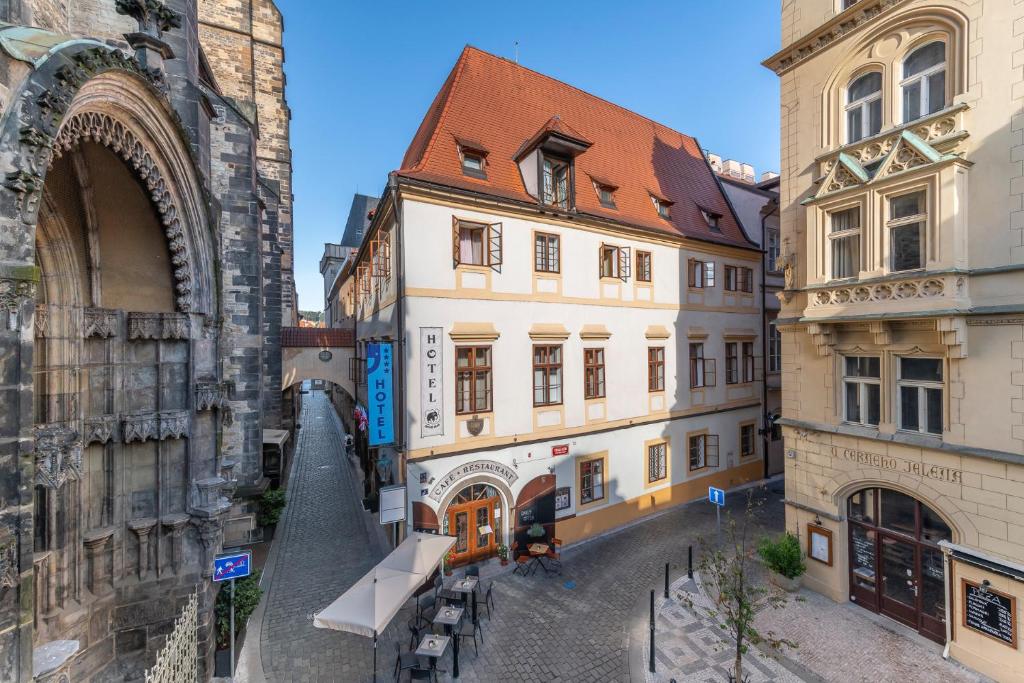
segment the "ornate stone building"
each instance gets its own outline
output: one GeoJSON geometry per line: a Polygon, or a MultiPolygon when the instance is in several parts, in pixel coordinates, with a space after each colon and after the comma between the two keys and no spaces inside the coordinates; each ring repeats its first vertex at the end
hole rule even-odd
{"type": "Polygon", "coordinates": [[[204,0],[3,0],[0,8],[0,226],[0,681],[33,680],[33,650],[70,640],[62,666],[46,675],[81,680],[136,680],[151,663],[182,604],[199,587],[201,675],[208,676],[212,656],[211,607],[215,591],[207,577],[240,491],[258,491],[263,484],[261,430],[280,423],[280,327],[295,319],[291,277],[290,158],[282,73],[281,18],[272,2],[215,2],[204,0]],[[231,33],[225,11],[246,27],[231,33]],[[224,49],[226,31],[240,49],[224,49]]]}
{"type": "Polygon", "coordinates": [[[849,601],[889,617],[946,646],[934,649],[1001,681],[1024,681],[1024,663],[1019,636],[1024,614],[1024,213],[1024,3],[974,0],[785,0],[782,4],[782,50],[764,63],[781,77],[781,234],[786,286],[778,322],[783,331],[782,382],[788,528],[805,540],[809,556],[806,583],[836,600],[849,601]]]}

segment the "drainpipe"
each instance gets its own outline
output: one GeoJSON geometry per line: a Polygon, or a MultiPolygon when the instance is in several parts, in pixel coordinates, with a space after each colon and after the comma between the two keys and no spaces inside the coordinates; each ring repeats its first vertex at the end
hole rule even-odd
{"type": "Polygon", "coordinates": [[[762,208],[761,217],[761,239],[760,243],[762,251],[761,285],[760,289],[761,329],[762,365],[762,423],[763,457],[763,479],[769,479],[769,454],[771,431],[771,426],[768,419],[768,410],[767,406],[768,398],[767,377],[768,373],[767,368],[768,363],[767,348],[767,315],[765,302],[766,290],[766,221],[770,213],[764,213],[762,208]]]}
{"type": "MultiPolygon", "coordinates": [[[[390,188],[393,194],[396,226],[395,231],[395,254],[396,286],[397,342],[400,350],[397,355],[396,372],[401,390],[399,394],[399,411],[397,448],[395,465],[397,478],[407,485],[405,481],[405,457],[407,450],[407,388],[406,383],[407,343],[405,325],[405,283],[403,237],[404,224],[400,191],[396,177],[393,173],[389,179],[390,188]]],[[[403,524],[395,524],[395,546],[399,544],[403,529],[403,524]]],[[[408,526],[408,519],[404,526],[408,526]]]]}

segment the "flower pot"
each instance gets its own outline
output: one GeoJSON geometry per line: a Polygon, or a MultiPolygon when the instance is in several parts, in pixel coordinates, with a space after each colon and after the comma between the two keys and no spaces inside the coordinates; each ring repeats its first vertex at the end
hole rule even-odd
{"type": "Polygon", "coordinates": [[[508,564],[508,558],[500,558],[500,562],[501,566],[507,566],[508,564]]]}
{"type": "Polygon", "coordinates": [[[784,591],[792,593],[798,590],[801,585],[801,575],[791,579],[773,571],[770,571],[769,576],[771,583],[784,591]]]}

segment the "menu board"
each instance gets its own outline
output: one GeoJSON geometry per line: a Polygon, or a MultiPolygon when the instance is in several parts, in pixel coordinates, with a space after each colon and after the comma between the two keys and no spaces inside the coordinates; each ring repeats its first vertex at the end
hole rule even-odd
{"type": "Polygon", "coordinates": [[[833,561],[832,554],[832,532],[826,528],[815,524],[808,524],[808,547],[807,554],[810,558],[831,566],[833,561]]]}
{"type": "Polygon", "coordinates": [[[1016,648],[1016,631],[1015,626],[1016,598],[990,589],[984,590],[980,585],[962,579],[964,597],[964,613],[963,620],[964,626],[981,633],[1010,646],[1016,648]]]}
{"type": "Polygon", "coordinates": [[[875,562],[875,540],[866,536],[859,536],[855,533],[852,537],[852,541],[854,560],[854,566],[864,568],[870,568],[873,570],[875,562]]]}

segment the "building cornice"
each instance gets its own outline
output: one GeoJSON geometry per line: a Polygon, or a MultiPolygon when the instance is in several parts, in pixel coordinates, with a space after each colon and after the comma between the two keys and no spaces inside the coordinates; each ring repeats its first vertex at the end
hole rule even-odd
{"type": "Polygon", "coordinates": [[[772,70],[780,76],[804,61],[836,43],[850,34],[857,31],[872,20],[908,0],[861,0],[848,9],[838,14],[826,23],[792,43],[762,62],[762,65],[772,70]]]}

